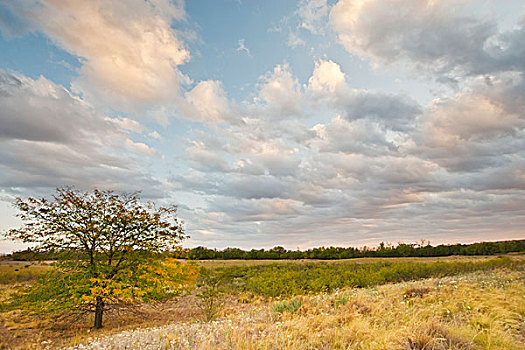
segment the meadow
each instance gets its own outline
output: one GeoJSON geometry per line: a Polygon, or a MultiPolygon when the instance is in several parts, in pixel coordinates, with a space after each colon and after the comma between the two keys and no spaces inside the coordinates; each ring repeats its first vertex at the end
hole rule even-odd
{"type": "Polygon", "coordinates": [[[45,348],[68,347],[79,349],[111,349],[116,348],[167,349],[522,349],[525,345],[525,258],[522,254],[498,257],[392,258],[368,258],[333,261],[200,261],[202,275],[194,290],[175,300],[154,304],[137,305],[133,308],[109,314],[103,330],[92,330],[89,318],[52,323],[53,318],[5,307],[10,293],[21,286],[29,285],[53,266],[4,263],[0,267],[0,302],[4,305],[0,311],[0,348],[45,348]]]}

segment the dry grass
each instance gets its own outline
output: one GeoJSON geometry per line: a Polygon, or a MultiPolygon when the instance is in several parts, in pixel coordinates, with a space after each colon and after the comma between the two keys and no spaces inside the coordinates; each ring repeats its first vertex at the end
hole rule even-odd
{"type": "Polygon", "coordinates": [[[230,301],[219,321],[175,324],[153,329],[128,332],[110,337],[97,339],[76,349],[106,349],[117,348],[156,349],[160,348],[173,349],[437,349],[523,349],[525,345],[525,271],[496,270],[474,274],[390,285],[364,289],[347,289],[328,294],[298,297],[292,298],[300,301],[300,308],[276,308],[272,306],[278,301],[255,299],[246,304],[230,301]],[[407,298],[407,291],[415,294],[407,298]]]}
{"type": "Polygon", "coordinates": [[[52,268],[48,265],[36,264],[23,263],[17,262],[5,262],[2,264],[0,264],[0,284],[8,284],[31,281],[36,279],[52,268]]]}
{"type": "Polygon", "coordinates": [[[189,320],[197,321],[201,316],[194,297],[187,297],[180,300],[156,304],[144,305],[131,309],[109,312],[104,315],[104,328],[99,330],[92,328],[93,315],[89,314],[82,317],[58,322],[55,318],[37,315],[18,310],[0,313],[0,349],[53,349],[80,343],[91,337],[111,336],[132,329],[150,327],[158,327],[173,323],[177,324],[189,320]]]}

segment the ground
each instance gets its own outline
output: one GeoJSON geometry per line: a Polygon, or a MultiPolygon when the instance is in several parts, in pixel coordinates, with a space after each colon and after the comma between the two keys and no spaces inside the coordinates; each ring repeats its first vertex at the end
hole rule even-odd
{"type": "MultiPolygon", "coordinates": [[[[89,322],[51,326],[48,320],[38,320],[33,316],[15,310],[1,313],[2,323],[0,335],[5,348],[45,348],[68,347],[72,349],[255,349],[523,349],[525,345],[525,272],[522,266],[515,269],[506,268],[364,288],[344,288],[327,293],[278,298],[262,297],[250,294],[224,295],[224,305],[214,321],[205,321],[198,307],[200,301],[192,294],[175,301],[156,305],[145,305],[136,310],[128,310],[120,315],[108,315],[105,328],[100,331],[91,330],[89,322]]],[[[2,296],[13,284],[3,284],[2,296]]]]}

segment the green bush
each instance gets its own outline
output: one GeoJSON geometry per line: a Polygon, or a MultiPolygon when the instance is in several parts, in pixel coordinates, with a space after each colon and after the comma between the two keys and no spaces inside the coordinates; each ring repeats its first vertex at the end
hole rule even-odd
{"type": "Polygon", "coordinates": [[[281,313],[288,312],[294,314],[299,310],[302,304],[301,300],[296,298],[290,301],[284,301],[276,302],[272,305],[272,309],[274,312],[281,313]]]}
{"type": "Polygon", "coordinates": [[[507,257],[500,257],[494,259],[477,262],[467,261],[445,262],[384,262],[360,264],[338,263],[275,264],[218,268],[214,271],[220,274],[230,292],[248,292],[269,297],[302,295],[312,293],[328,292],[345,287],[365,287],[388,283],[394,283],[409,280],[452,275],[480,270],[487,270],[501,267],[514,268],[523,267],[525,262],[511,259],[507,257]]]}

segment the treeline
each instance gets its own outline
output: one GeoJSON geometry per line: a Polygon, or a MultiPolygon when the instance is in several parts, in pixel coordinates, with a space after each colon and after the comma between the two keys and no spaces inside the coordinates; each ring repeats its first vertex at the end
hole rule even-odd
{"type": "Polygon", "coordinates": [[[512,240],[514,241],[484,242],[469,244],[454,244],[433,246],[428,243],[410,244],[402,243],[397,245],[393,245],[382,243],[377,247],[372,248],[364,247],[360,248],[348,247],[321,247],[310,249],[304,251],[298,250],[288,250],[282,247],[278,246],[267,250],[263,249],[253,249],[248,251],[237,248],[227,248],[223,250],[211,249],[202,246],[194,248],[188,249],[186,253],[187,258],[198,260],[219,259],[227,260],[234,259],[258,260],[273,259],[318,259],[327,260],[346,259],[368,257],[432,257],[458,255],[495,255],[516,252],[525,252],[525,240],[512,240]]]}
{"type": "MultiPolygon", "coordinates": [[[[370,257],[433,257],[457,255],[494,255],[518,252],[525,252],[525,240],[511,240],[513,241],[484,242],[469,244],[454,244],[433,246],[426,242],[411,244],[403,243],[396,245],[381,243],[376,247],[363,247],[359,248],[349,247],[321,247],[304,250],[288,250],[279,246],[267,250],[263,249],[242,250],[238,248],[228,248],[221,250],[207,248],[202,246],[163,254],[164,255],[171,255],[177,258],[200,260],[230,260],[234,259],[249,260],[287,260],[308,259],[331,260],[370,257]]],[[[78,252],[61,250],[37,251],[28,249],[0,257],[0,259],[27,261],[36,260],[57,260],[64,255],[79,254],[78,252]]],[[[143,252],[147,255],[152,253],[143,252]]]]}

